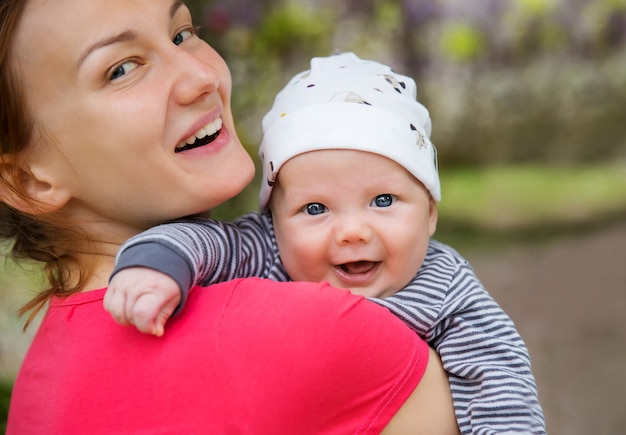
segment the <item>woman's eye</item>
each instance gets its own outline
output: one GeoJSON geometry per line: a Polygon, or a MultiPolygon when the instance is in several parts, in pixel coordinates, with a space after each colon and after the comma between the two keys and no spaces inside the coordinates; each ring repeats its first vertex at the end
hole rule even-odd
{"type": "Polygon", "coordinates": [[[395,200],[394,196],[390,194],[382,194],[375,197],[372,202],[371,205],[377,207],[388,207],[392,205],[395,200]]]}
{"type": "Polygon", "coordinates": [[[126,61],[115,68],[112,72],[109,80],[115,80],[121,77],[130,72],[138,67],[138,63],[135,61],[126,61]]]}
{"type": "Polygon", "coordinates": [[[180,45],[181,44],[187,39],[195,33],[193,29],[184,29],[176,34],[173,39],[173,43],[176,45],[180,45]]]}
{"type": "Polygon", "coordinates": [[[327,210],[326,206],[320,203],[308,203],[303,209],[304,213],[310,215],[318,215],[323,213],[327,211],[327,210]]]}

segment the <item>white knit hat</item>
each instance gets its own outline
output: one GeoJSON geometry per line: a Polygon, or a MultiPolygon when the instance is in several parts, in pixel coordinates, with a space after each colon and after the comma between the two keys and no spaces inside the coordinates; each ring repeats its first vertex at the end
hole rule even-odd
{"type": "Polygon", "coordinates": [[[282,165],[292,157],[310,151],[328,149],[347,149],[371,152],[387,157],[401,165],[422,182],[436,201],[441,199],[436,150],[430,141],[431,125],[428,110],[416,100],[416,85],[412,78],[395,73],[390,67],[377,62],[361,60],[353,53],[344,53],[328,57],[312,58],[311,69],[296,75],[276,97],[273,106],[263,119],[262,124],[264,136],[259,151],[263,166],[263,176],[260,193],[260,205],[263,210],[267,206],[274,182],[282,165]]]}

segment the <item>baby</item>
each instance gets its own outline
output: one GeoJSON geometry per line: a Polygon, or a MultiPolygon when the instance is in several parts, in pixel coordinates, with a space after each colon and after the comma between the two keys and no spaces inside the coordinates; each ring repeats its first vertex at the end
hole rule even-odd
{"type": "Polygon", "coordinates": [[[351,52],[312,60],[310,70],[295,76],[277,96],[272,108],[263,120],[263,140],[259,152],[264,165],[260,198],[262,213],[250,213],[230,223],[198,218],[156,227],[130,240],[120,252],[104,305],[120,323],[133,323],[142,331],[162,335],[164,323],[176,306],[182,307],[189,288],[243,276],[259,276],[279,280],[328,281],[333,285],[367,297],[388,308],[407,323],[439,353],[449,377],[458,424],[462,433],[545,433],[545,425],[527,350],[513,323],[483,287],[468,263],[453,249],[432,239],[437,223],[437,202],[441,199],[436,150],[430,140],[431,126],[428,110],[416,100],[415,82],[379,63],[361,60],[351,52]],[[154,284],[145,286],[147,278],[154,284]]]}

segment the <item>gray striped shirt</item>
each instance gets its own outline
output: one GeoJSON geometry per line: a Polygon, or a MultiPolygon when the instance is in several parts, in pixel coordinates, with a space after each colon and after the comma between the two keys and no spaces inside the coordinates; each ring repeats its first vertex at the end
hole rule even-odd
{"type": "MultiPolygon", "coordinates": [[[[463,434],[498,434],[507,433],[546,434],[545,423],[527,349],[512,321],[483,287],[468,262],[449,246],[431,239],[425,259],[417,274],[406,287],[390,297],[371,300],[389,309],[411,327],[437,351],[448,374],[458,424],[463,434]]],[[[205,285],[238,277],[258,276],[281,281],[289,280],[279,255],[270,214],[249,213],[231,223],[204,219],[187,220],[155,227],[129,240],[118,253],[115,272],[131,266],[151,267],[172,276],[183,289],[183,302],[188,290],[195,285],[205,285]]]]}

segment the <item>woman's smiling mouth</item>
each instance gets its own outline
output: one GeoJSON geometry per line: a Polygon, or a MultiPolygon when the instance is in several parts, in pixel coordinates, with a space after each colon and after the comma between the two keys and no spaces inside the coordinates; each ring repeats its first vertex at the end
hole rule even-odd
{"type": "Polygon", "coordinates": [[[218,118],[201,128],[192,135],[176,146],[175,151],[176,153],[200,147],[212,142],[220,133],[222,126],[222,118],[218,118]]]}

